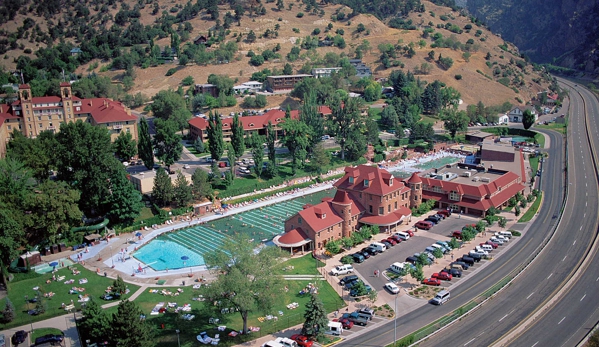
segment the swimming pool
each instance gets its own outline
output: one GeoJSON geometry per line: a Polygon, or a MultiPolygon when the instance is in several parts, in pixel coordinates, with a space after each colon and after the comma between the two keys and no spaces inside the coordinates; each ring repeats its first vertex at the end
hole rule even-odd
{"type": "MultiPolygon", "coordinates": [[[[53,271],[55,267],[51,266],[47,263],[45,263],[33,267],[33,268],[36,273],[43,274],[48,273],[53,271]]],[[[56,261],[63,266],[60,267],[65,267],[73,265],[74,263],[71,259],[67,258],[62,258],[56,261]]]]}
{"type": "Polygon", "coordinates": [[[289,217],[302,210],[305,204],[315,204],[320,202],[323,197],[333,196],[335,190],[329,189],[324,191],[303,196],[264,207],[229,216],[225,215],[221,218],[204,224],[195,225],[179,231],[165,233],[147,243],[134,253],[133,257],[155,270],[176,269],[186,267],[192,267],[206,265],[202,254],[219,249],[225,238],[242,233],[257,241],[265,241],[270,240],[276,235],[284,232],[284,221],[289,217]],[[189,257],[184,266],[181,256],[189,257]]]}
{"type": "Polygon", "coordinates": [[[449,164],[452,164],[457,162],[462,158],[450,156],[446,156],[448,157],[443,157],[436,159],[434,159],[424,163],[416,165],[415,167],[419,169],[426,170],[433,168],[439,168],[449,164]]]}

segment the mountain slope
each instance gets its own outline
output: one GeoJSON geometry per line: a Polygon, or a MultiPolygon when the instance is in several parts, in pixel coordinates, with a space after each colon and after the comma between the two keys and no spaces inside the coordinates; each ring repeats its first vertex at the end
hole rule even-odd
{"type": "Polygon", "coordinates": [[[535,61],[544,63],[553,62],[566,67],[578,69],[590,72],[599,73],[599,23],[598,19],[599,9],[599,0],[558,0],[543,2],[536,0],[467,0],[466,5],[467,9],[478,18],[482,19],[490,29],[499,34],[508,41],[512,42],[535,61]]]}

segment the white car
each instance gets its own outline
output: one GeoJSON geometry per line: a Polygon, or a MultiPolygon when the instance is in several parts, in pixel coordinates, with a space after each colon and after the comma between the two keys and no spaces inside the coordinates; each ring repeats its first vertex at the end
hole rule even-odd
{"type": "Polygon", "coordinates": [[[500,239],[494,236],[495,237],[491,237],[490,241],[496,243],[500,245],[503,245],[504,244],[504,240],[502,239],[500,239]]]}
{"type": "Polygon", "coordinates": [[[478,246],[473,250],[476,252],[481,255],[486,257],[487,255],[488,257],[488,251],[484,250],[482,247],[478,246]]]}
{"type": "Polygon", "coordinates": [[[391,293],[395,294],[399,293],[400,290],[398,286],[391,282],[384,284],[384,288],[391,292],[391,293]]]}
{"type": "Polygon", "coordinates": [[[501,232],[496,232],[495,234],[494,232],[494,237],[496,237],[496,238],[501,240],[505,242],[508,242],[509,240],[510,239],[506,237],[501,234],[499,233],[501,232]]]}

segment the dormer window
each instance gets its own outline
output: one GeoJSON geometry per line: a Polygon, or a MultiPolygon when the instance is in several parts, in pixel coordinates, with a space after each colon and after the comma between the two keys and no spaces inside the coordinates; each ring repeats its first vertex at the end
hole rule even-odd
{"type": "Polygon", "coordinates": [[[389,180],[389,186],[392,186],[393,184],[393,178],[392,176],[389,180]]]}
{"type": "Polygon", "coordinates": [[[250,123],[249,125],[250,127],[254,127],[254,123],[250,123]]]}
{"type": "Polygon", "coordinates": [[[349,183],[352,184],[354,183],[354,177],[350,176],[349,179],[349,183]]]}
{"type": "Polygon", "coordinates": [[[321,215],[321,219],[325,219],[326,217],[326,213],[324,213],[321,215]]]}
{"type": "Polygon", "coordinates": [[[369,181],[370,180],[366,179],[364,181],[364,186],[367,187],[369,186],[369,181]]]}

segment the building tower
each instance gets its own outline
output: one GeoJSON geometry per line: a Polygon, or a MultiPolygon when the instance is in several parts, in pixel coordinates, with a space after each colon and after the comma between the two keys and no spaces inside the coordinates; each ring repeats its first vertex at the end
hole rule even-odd
{"type": "MultiPolygon", "coordinates": [[[[37,137],[37,128],[36,118],[34,117],[33,110],[32,98],[31,87],[27,84],[23,84],[19,86],[19,98],[21,109],[20,111],[22,116],[24,126],[23,127],[23,134],[28,137],[37,137]]],[[[17,115],[19,115],[17,110],[17,115]]]]}
{"type": "Polygon", "coordinates": [[[411,190],[410,204],[410,208],[418,207],[422,202],[422,182],[421,178],[416,174],[418,173],[413,173],[411,177],[408,179],[407,183],[411,190]]]}
{"type": "Polygon", "coordinates": [[[352,202],[346,191],[338,190],[335,196],[331,202],[333,209],[341,216],[342,220],[342,237],[351,237],[351,233],[352,229],[351,224],[351,208],[352,202]]]}
{"type": "Polygon", "coordinates": [[[74,121],[73,110],[73,105],[72,92],[70,83],[66,82],[62,82],[60,85],[60,89],[63,111],[64,119],[60,120],[63,122],[70,122],[74,121]]]}

